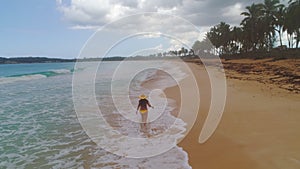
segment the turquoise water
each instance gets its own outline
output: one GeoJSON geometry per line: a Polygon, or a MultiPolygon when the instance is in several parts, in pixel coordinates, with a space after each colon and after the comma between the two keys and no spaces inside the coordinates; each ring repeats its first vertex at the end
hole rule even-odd
{"type": "MultiPolygon", "coordinates": [[[[72,98],[72,73],[65,73],[49,78],[42,78],[38,79],[17,81],[8,83],[0,84],[0,91],[1,95],[0,100],[0,155],[0,168],[49,168],[57,166],[65,167],[70,166],[80,166],[83,162],[74,163],[70,165],[70,163],[78,158],[83,154],[87,154],[86,145],[93,145],[82,130],[78,122],[73,109],[72,98]],[[70,149],[70,154],[65,154],[61,153],[66,149],[70,149]],[[76,154],[76,149],[80,149],[81,153],[76,154]],[[62,161],[67,162],[65,165],[62,161]]],[[[7,65],[1,65],[0,70],[2,76],[7,76],[33,74],[37,74],[40,72],[63,70],[72,70],[74,63],[56,63],[52,64],[29,64],[7,65]]]]}
{"type": "MultiPolygon", "coordinates": [[[[175,165],[180,168],[186,168],[187,160],[181,150],[175,148],[159,156],[149,158],[135,159],[127,159],[108,152],[97,146],[89,137],[83,129],[79,122],[74,108],[72,96],[72,80],[74,72],[85,72],[89,66],[88,63],[86,68],[74,70],[74,63],[44,63],[42,64],[28,64],[0,65],[0,153],[0,169],[13,168],[120,168],[155,168],[158,166],[170,167],[175,165]],[[178,160],[179,157],[182,161],[178,160]]],[[[96,96],[100,105],[102,105],[102,110],[109,114],[115,108],[109,100],[110,96],[110,82],[114,69],[120,62],[106,62],[101,65],[101,71],[97,74],[96,85],[96,96]]],[[[138,125],[128,125],[121,121],[123,127],[131,132],[136,130],[130,129],[130,127],[138,127],[138,125]]],[[[136,92],[143,89],[136,86],[146,79],[143,77],[135,81],[136,92]]],[[[126,78],[126,71],[124,77],[126,78]]]]}
{"type": "Polygon", "coordinates": [[[55,70],[68,70],[72,71],[75,63],[36,63],[34,64],[0,64],[0,77],[6,77],[21,76],[26,75],[37,74],[39,73],[47,75],[48,72],[49,74],[55,70]]]}

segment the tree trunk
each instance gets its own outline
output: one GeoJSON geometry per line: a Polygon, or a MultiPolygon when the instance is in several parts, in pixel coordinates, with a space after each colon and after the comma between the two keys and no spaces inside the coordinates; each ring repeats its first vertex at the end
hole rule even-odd
{"type": "Polygon", "coordinates": [[[289,48],[291,48],[290,36],[288,32],[287,34],[288,44],[289,48]]]}
{"type": "Polygon", "coordinates": [[[296,31],[296,47],[297,49],[299,44],[300,38],[300,31],[296,31]]]}
{"type": "Polygon", "coordinates": [[[282,30],[281,29],[278,31],[279,35],[280,45],[283,46],[282,41],[282,30]]]}

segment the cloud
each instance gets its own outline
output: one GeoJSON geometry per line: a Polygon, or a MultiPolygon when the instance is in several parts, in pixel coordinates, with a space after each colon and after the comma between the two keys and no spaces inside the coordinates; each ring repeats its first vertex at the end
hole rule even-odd
{"type": "Polygon", "coordinates": [[[143,36],[139,36],[139,39],[144,39],[153,38],[157,38],[161,37],[161,33],[159,32],[155,32],[157,33],[150,32],[152,33],[141,35],[143,36]]]}
{"type": "Polygon", "coordinates": [[[241,11],[245,6],[251,3],[247,0],[229,0],[225,1],[215,0],[148,0],[72,0],[68,1],[64,0],[57,0],[58,8],[62,13],[64,18],[72,24],[77,25],[98,25],[102,26],[107,23],[111,22],[126,16],[144,12],[155,12],[167,14],[171,14],[182,17],[189,20],[198,26],[207,26],[219,23],[221,21],[225,20],[234,23],[239,22],[239,16],[241,11]]]}
{"type": "Polygon", "coordinates": [[[243,10],[242,5],[241,3],[237,3],[233,5],[227,7],[222,10],[222,16],[226,18],[231,18],[231,23],[239,23],[242,19],[243,18],[240,14],[242,13],[244,9],[243,10]]]}
{"type": "Polygon", "coordinates": [[[96,30],[101,29],[101,26],[97,26],[85,25],[75,25],[71,27],[70,28],[70,29],[77,30],[96,30]]]}
{"type": "Polygon", "coordinates": [[[164,45],[160,44],[159,45],[154,47],[155,50],[159,51],[163,51],[163,46],[164,45]]]}
{"type": "Polygon", "coordinates": [[[181,42],[176,40],[172,40],[174,39],[170,40],[170,44],[171,44],[169,48],[168,47],[167,51],[171,51],[178,50],[183,46],[181,42]]]}
{"type": "Polygon", "coordinates": [[[147,13],[145,14],[141,14],[133,15],[125,17],[120,20],[111,23],[105,26],[101,31],[106,32],[110,32],[127,35],[134,34],[145,34],[139,38],[151,38],[166,37],[170,39],[177,39],[184,43],[188,45],[198,39],[199,31],[196,26],[189,22],[189,21],[182,18],[171,15],[167,15],[155,13],[147,13]]]}
{"type": "MultiPolygon", "coordinates": [[[[70,23],[72,29],[96,29],[105,27],[108,24],[109,29],[104,30],[107,32],[121,34],[121,33],[152,32],[150,31],[156,32],[152,35],[145,35],[144,38],[157,38],[157,35],[163,34],[173,36],[179,39],[183,44],[191,45],[195,40],[202,39],[206,31],[208,31],[210,27],[224,21],[233,25],[239,25],[242,18],[240,14],[244,9],[246,5],[250,5],[252,3],[247,0],[229,0],[225,1],[217,0],[57,0],[57,5],[63,16],[64,20],[70,23]],[[166,15],[152,15],[151,12],[158,14],[168,14],[166,15]],[[149,12],[149,14],[135,15],[145,12],[149,12]],[[195,31],[195,26],[199,31],[195,31]]],[[[180,46],[178,40],[170,40],[173,49],[180,46]]]]}

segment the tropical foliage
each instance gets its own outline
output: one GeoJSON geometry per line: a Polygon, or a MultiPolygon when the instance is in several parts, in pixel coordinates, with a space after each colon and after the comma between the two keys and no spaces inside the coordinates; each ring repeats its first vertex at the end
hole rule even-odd
{"type": "Polygon", "coordinates": [[[256,51],[271,51],[275,46],[279,46],[279,48],[299,48],[300,36],[300,0],[290,0],[287,6],[281,4],[279,0],[264,0],[264,3],[254,3],[246,7],[246,10],[240,14],[245,18],[241,21],[240,26],[235,26],[233,27],[228,24],[223,22],[211,28],[209,32],[207,32],[206,37],[203,41],[196,41],[193,46],[193,50],[196,52],[207,51],[212,52],[215,54],[232,54],[256,51]],[[214,47],[207,45],[208,39],[214,47]],[[287,39],[287,43],[284,46],[283,39],[287,39]]]}

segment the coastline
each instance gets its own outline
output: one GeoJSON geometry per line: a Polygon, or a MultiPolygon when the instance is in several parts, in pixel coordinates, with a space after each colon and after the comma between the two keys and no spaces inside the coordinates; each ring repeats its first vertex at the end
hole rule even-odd
{"type": "MultiPolygon", "coordinates": [[[[201,101],[196,122],[193,127],[187,135],[178,145],[188,153],[189,163],[193,168],[207,168],[211,169],[218,168],[229,168],[258,169],[262,168],[266,169],[279,168],[294,168],[300,164],[300,150],[296,149],[300,146],[299,142],[300,138],[299,132],[300,124],[296,122],[300,120],[300,114],[296,111],[300,110],[299,102],[300,98],[297,94],[289,92],[274,86],[271,88],[267,85],[254,81],[238,79],[227,79],[227,86],[228,94],[225,109],[222,120],[217,129],[210,139],[203,144],[198,144],[198,138],[208,111],[210,100],[210,86],[207,74],[203,66],[192,63],[188,63],[193,73],[197,75],[196,77],[201,95],[201,101]]],[[[177,105],[180,105],[180,94],[178,94],[178,86],[166,88],[165,93],[167,97],[177,101],[177,105]]],[[[176,116],[178,109],[172,114],[176,116]]],[[[180,83],[185,84],[184,80],[180,83]]]]}

